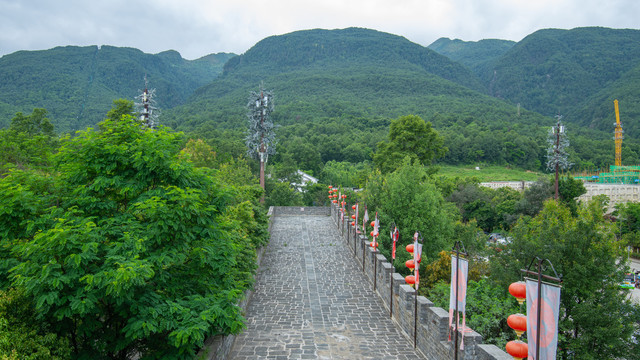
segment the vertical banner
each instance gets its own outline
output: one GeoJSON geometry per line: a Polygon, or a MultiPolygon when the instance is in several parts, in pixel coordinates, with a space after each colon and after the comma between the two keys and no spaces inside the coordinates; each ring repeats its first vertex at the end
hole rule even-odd
{"type": "Polygon", "coordinates": [[[392,247],[392,260],[395,260],[396,256],[396,245],[399,238],[399,232],[397,228],[397,227],[394,226],[394,228],[392,232],[391,231],[392,247]]]}
{"type": "Polygon", "coordinates": [[[415,275],[415,287],[417,293],[419,286],[419,266],[420,264],[419,260],[421,259],[422,251],[422,244],[418,243],[417,238],[414,244],[414,261],[415,269],[414,267],[415,275]]]}
{"type": "Polygon", "coordinates": [[[366,237],[366,225],[369,220],[368,211],[366,205],[365,206],[365,210],[363,220],[363,225],[362,230],[366,237]]]}
{"type": "Polygon", "coordinates": [[[373,234],[374,239],[378,237],[379,233],[379,221],[377,212],[376,211],[374,223],[373,234]]]}
{"type": "Polygon", "coordinates": [[[559,286],[546,283],[542,283],[540,303],[538,301],[538,284],[537,280],[525,278],[526,286],[527,322],[527,333],[528,349],[529,358],[534,358],[536,353],[537,329],[538,310],[540,307],[540,323],[541,331],[540,333],[539,360],[555,360],[556,356],[558,335],[558,324],[560,300],[560,288],[559,286]]]}
{"type": "MultiPolygon", "coordinates": [[[[464,329],[466,322],[466,298],[468,274],[468,260],[461,258],[458,259],[455,255],[452,255],[451,268],[450,302],[449,307],[449,329],[451,329],[453,322],[454,314],[457,305],[458,312],[463,312],[463,323],[462,328],[464,329]],[[457,287],[456,284],[456,277],[457,279],[457,287]]],[[[459,320],[456,323],[456,328],[459,328],[459,320]]],[[[464,347],[461,341],[461,349],[464,347]]],[[[451,340],[450,335],[448,340],[451,340]]]]}

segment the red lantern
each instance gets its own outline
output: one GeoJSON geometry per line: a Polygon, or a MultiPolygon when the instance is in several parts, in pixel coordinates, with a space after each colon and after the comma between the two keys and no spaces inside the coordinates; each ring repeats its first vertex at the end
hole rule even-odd
{"type": "Polygon", "coordinates": [[[378,247],[378,243],[376,242],[372,242],[371,241],[370,246],[374,248],[374,249],[378,247]]]}
{"type": "Polygon", "coordinates": [[[352,205],[352,210],[355,210],[356,209],[356,205],[352,205]]]}
{"type": "Polygon", "coordinates": [[[351,222],[351,226],[354,227],[355,227],[355,222],[351,222]]]}
{"type": "Polygon", "coordinates": [[[355,214],[350,216],[352,217],[351,218],[355,220],[355,214]]]}
{"type": "Polygon", "coordinates": [[[405,266],[412,270],[412,272],[415,267],[414,261],[410,259],[405,262],[405,266]]]}
{"type": "Polygon", "coordinates": [[[372,230],[370,233],[371,238],[372,237],[374,236],[374,232],[372,230]]]}
{"type": "Polygon", "coordinates": [[[346,202],[342,201],[341,204],[343,206],[347,205],[346,204],[346,202]]]}
{"type": "Polygon", "coordinates": [[[527,319],[525,315],[521,314],[513,314],[508,317],[507,322],[510,327],[515,331],[518,337],[519,339],[526,330],[527,328],[527,319]]]}
{"type": "Polygon", "coordinates": [[[376,226],[375,225],[375,221],[372,221],[370,225],[372,227],[376,226]]]}
{"type": "Polygon", "coordinates": [[[509,293],[515,297],[519,303],[520,305],[525,301],[526,297],[526,284],[522,281],[512,283],[509,287],[509,293]]]}
{"type": "Polygon", "coordinates": [[[405,282],[410,285],[416,284],[415,283],[415,277],[413,275],[409,275],[405,277],[405,282]]]}
{"type": "Polygon", "coordinates": [[[413,253],[414,249],[414,245],[412,244],[408,244],[406,247],[406,251],[410,253],[413,253]]]}
{"type": "Polygon", "coordinates": [[[329,185],[328,188],[331,189],[334,187],[331,185],[329,185]]]}
{"type": "Polygon", "coordinates": [[[332,202],[337,204],[337,200],[332,200],[334,201],[332,202]]]}
{"type": "Polygon", "coordinates": [[[509,341],[506,345],[506,350],[514,359],[519,360],[524,359],[528,357],[528,344],[519,340],[514,341],[509,341]]]}

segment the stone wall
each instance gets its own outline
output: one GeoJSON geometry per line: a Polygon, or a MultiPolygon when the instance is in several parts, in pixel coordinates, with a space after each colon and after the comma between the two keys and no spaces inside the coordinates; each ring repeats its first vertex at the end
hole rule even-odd
{"type": "MultiPolygon", "coordinates": [[[[404,279],[400,274],[393,272],[392,266],[383,255],[374,252],[369,245],[370,241],[360,233],[356,234],[354,229],[350,226],[351,218],[342,219],[336,205],[330,207],[332,217],[345,242],[352,252],[354,261],[361,267],[385,307],[391,311],[393,320],[405,335],[413,342],[416,314],[418,318],[416,336],[416,346],[429,360],[454,359],[454,350],[453,341],[449,341],[448,327],[449,315],[447,310],[434,306],[432,302],[423,296],[415,296],[415,290],[405,283],[404,279]],[[417,314],[413,309],[417,308],[417,314]]],[[[481,335],[468,328],[459,331],[458,340],[464,339],[464,349],[458,352],[458,360],[512,360],[511,356],[496,346],[483,344],[481,335]]]]}
{"type": "Polygon", "coordinates": [[[273,216],[289,216],[312,215],[324,215],[329,216],[331,212],[330,207],[312,207],[280,206],[276,206],[269,209],[273,209],[273,216]]]}
{"type": "MultiPolygon", "coordinates": [[[[222,360],[227,359],[236,338],[235,335],[222,336],[221,334],[216,336],[213,336],[205,340],[203,348],[197,353],[197,359],[205,360],[222,360]]],[[[250,289],[245,291],[243,299],[239,305],[242,309],[242,313],[246,313],[247,308],[252,295],[253,291],[250,289]]],[[[269,233],[271,233],[273,221],[274,221],[275,207],[271,206],[269,209],[267,215],[269,218],[269,226],[268,224],[269,233]]],[[[265,247],[264,247],[257,250],[257,264],[260,266],[265,247]]],[[[329,213],[329,208],[327,208],[327,216],[329,213]]],[[[296,209],[300,212],[300,207],[296,209]]]]}

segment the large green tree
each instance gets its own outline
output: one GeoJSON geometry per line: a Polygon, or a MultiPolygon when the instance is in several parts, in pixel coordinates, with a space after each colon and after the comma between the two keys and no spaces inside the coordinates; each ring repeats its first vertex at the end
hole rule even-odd
{"type": "Polygon", "coordinates": [[[615,236],[616,227],[604,217],[603,204],[597,200],[578,208],[577,216],[572,216],[570,209],[565,205],[551,201],[546,202],[541,212],[533,218],[521,218],[514,227],[512,233],[513,241],[507,251],[502,251],[492,259],[492,277],[506,288],[510,282],[520,280],[520,269],[527,267],[535,256],[549,260],[563,279],[561,299],[559,341],[559,357],[563,359],[625,359],[637,358],[638,344],[633,341],[632,336],[640,319],[640,312],[637,306],[631,304],[624,291],[619,286],[625,266],[620,260],[620,245],[615,236]]]}
{"type": "Polygon", "coordinates": [[[424,239],[423,255],[427,262],[435,259],[441,250],[450,249],[454,231],[454,222],[458,216],[455,206],[445,200],[424,166],[416,164],[411,164],[407,158],[396,171],[386,175],[375,173],[370,177],[364,192],[364,199],[369,208],[369,217],[373,219],[377,211],[381,224],[381,252],[390,259],[390,242],[388,229],[394,221],[400,232],[400,241],[396,261],[399,266],[409,259],[409,253],[403,250],[405,245],[413,242],[412,238],[416,231],[420,231],[424,239]]]}
{"type": "Polygon", "coordinates": [[[76,357],[124,359],[135,355],[145,359],[170,358],[191,358],[208,335],[237,333],[242,328],[242,317],[236,303],[251,282],[250,274],[255,265],[245,250],[250,249],[247,234],[236,230],[240,222],[251,215],[251,206],[241,203],[229,214],[227,210],[232,194],[206,169],[195,168],[180,152],[183,142],[181,134],[163,129],[145,130],[131,117],[125,114],[117,122],[107,118],[96,130],[81,131],[74,139],[67,139],[56,156],[56,168],[48,174],[13,172],[0,181],[0,201],[5,212],[17,217],[14,223],[2,222],[3,244],[10,244],[10,255],[17,264],[11,271],[12,286],[20,288],[34,301],[36,313],[52,330],[67,337],[76,357]],[[50,188],[45,188],[46,178],[53,182],[50,188]]]}
{"type": "Polygon", "coordinates": [[[388,141],[378,143],[376,152],[373,157],[375,165],[384,173],[391,172],[403,164],[402,162],[405,157],[409,157],[412,163],[423,165],[430,165],[432,161],[443,156],[448,149],[444,146],[444,140],[432,126],[430,122],[426,122],[418,116],[414,115],[406,115],[392,121],[389,130],[388,141]]]}

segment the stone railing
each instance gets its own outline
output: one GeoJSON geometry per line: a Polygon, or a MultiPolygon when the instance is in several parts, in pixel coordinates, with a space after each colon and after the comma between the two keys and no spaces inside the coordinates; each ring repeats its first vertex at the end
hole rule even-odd
{"type": "MultiPolygon", "coordinates": [[[[413,343],[414,333],[414,318],[416,305],[415,290],[405,282],[404,278],[398,273],[392,273],[392,266],[383,255],[373,252],[366,237],[356,233],[350,225],[351,219],[346,217],[342,222],[337,206],[331,206],[331,215],[341,234],[343,240],[353,253],[353,261],[360,266],[373,287],[375,283],[375,292],[388,310],[392,301],[392,319],[401,330],[413,343]],[[391,298],[391,286],[393,282],[393,298],[391,298]]],[[[417,313],[418,321],[416,335],[416,346],[429,360],[454,359],[454,347],[453,342],[449,340],[449,315],[447,310],[434,306],[430,300],[422,296],[417,296],[417,313]]],[[[458,360],[512,360],[511,356],[504,351],[494,345],[482,344],[482,336],[470,328],[460,329],[458,337],[460,341],[464,336],[464,349],[458,352],[458,360]]]]}

